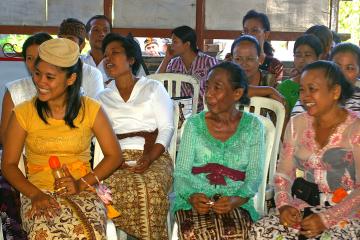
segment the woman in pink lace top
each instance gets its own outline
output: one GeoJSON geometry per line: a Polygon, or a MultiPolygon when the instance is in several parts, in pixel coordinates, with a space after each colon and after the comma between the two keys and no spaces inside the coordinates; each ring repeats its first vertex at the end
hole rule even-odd
{"type": "Polygon", "coordinates": [[[253,232],[256,239],[297,239],[300,234],[309,238],[334,239],[359,239],[360,233],[360,120],[357,114],[342,107],[342,103],[352,94],[353,90],[338,67],[333,63],[325,61],[317,61],[306,66],[301,77],[300,98],[307,111],[292,118],[287,127],[276,175],[274,179],[275,189],[275,202],[280,215],[271,215],[264,218],[254,224],[253,232]],[[296,177],[301,177],[310,182],[317,184],[320,192],[320,205],[312,206],[300,199],[292,196],[291,187],[296,177]],[[308,207],[312,212],[308,217],[302,217],[303,210],[308,207]]]}

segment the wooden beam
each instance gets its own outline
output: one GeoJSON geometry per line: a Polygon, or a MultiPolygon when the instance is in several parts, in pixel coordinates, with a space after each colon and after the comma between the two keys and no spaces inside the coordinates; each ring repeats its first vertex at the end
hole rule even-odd
{"type": "MultiPolygon", "coordinates": [[[[24,26],[0,25],[0,34],[33,34],[37,32],[47,32],[51,34],[57,34],[58,30],[58,26],[24,26]]],[[[136,28],[113,28],[113,32],[120,33],[118,34],[126,35],[130,32],[137,37],[154,37],[169,38],[171,34],[172,29],[158,29],[136,28]]],[[[241,31],[219,30],[203,30],[202,43],[204,39],[234,39],[241,35],[241,31]]],[[[279,32],[275,31],[270,33],[270,40],[288,41],[292,41],[303,34],[303,32],[279,32]]],[[[199,43],[199,48],[201,45],[199,43]]],[[[198,40],[200,39],[198,36],[198,40]]]]}
{"type": "Polygon", "coordinates": [[[104,7],[103,12],[104,10],[104,15],[112,22],[113,17],[112,14],[113,4],[113,0],[104,0],[104,7]]]}
{"type": "MultiPolygon", "coordinates": [[[[234,39],[240,36],[242,33],[241,31],[221,30],[207,30],[204,35],[205,39],[234,39]]],[[[269,36],[269,40],[282,41],[293,41],[297,38],[303,34],[303,32],[284,32],[272,31],[269,36]]]]}
{"type": "Polygon", "coordinates": [[[39,32],[46,32],[50,34],[57,34],[58,32],[58,26],[25,26],[5,25],[0,25],[0,34],[26,34],[30,35],[39,32]]]}
{"type": "Polygon", "coordinates": [[[155,37],[166,38],[170,38],[171,36],[172,29],[155,29],[137,28],[113,28],[112,32],[114,32],[118,33],[122,35],[127,35],[128,33],[132,33],[133,36],[138,37],[155,37]]]}
{"type": "Polygon", "coordinates": [[[197,45],[200,50],[204,50],[204,38],[205,32],[204,34],[205,28],[205,0],[196,0],[196,29],[197,41],[197,45]]]}

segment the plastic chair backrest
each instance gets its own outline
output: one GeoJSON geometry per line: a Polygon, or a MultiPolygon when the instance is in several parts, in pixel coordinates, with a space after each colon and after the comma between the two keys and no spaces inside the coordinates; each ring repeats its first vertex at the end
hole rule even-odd
{"type": "Polygon", "coordinates": [[[273,145],[274,143],[276,130],[275,127],[270,119],[260,115],[256,115],[262,122],[264,126],[265,130],[265,157],[262,172],[263,177],[257,193],[254,198],[254,206],[258,213],[262,216],[263,216],[267,213],[265,203],[265,196],[267,183],[267,179],[269,170],[269,166],[272,154],[273,145]]]}
{"type": "Polygon", "coordinates": [[[20,157],[19,164],[18,162],[18,167],[25,177],[27,176],[25,168],[25,164],[23,154],[23,152],[20,157]]]}
{"type": "Polygon", "coordinates": [[[188,83],[192,85],[194,91],[192,104],[192,114],[196,114],[197,113],[197,109],[199,98],[200,87],[199,82],[196,78],[190,75],[174,73],[159,73],[157,74],[152,74],[147,76],[147,78],[159,81],[161,81],[167,89],[168,92],[170,97],[181,97],[181,83],[188,83]],[[173,93],[174,88],[175,89],[175,93],[173,93]]]}
{"type": "MultiPolygon", "coordinates": [[[[117,240],[117,232],[116,227],[112,220],[111,219],[107,219],[106,230],[106,236],[107,240],[117,240]]],[[[94,151],[94,155],[93,168],[94,168],[100,163],[104,156],[103,154],[100,146],[99,143],[95,137],[94,139],[95,148],[94,151]]]]}
{"type": "Polygon", "coordinates": [[[272,111],[276,114],[275,135],[274,145],[272,150],[269,169],[269,182],[272,183],[276,168],[281,137],[284,123],[285,119],[285,107],[279,102],[273,99],[268,98],[264,97],[252,97],[249,106],[244,106],[244,111],[250,112],[252,106],[255,114],[261,115],[261,109],[268,109],[272,111]]]}

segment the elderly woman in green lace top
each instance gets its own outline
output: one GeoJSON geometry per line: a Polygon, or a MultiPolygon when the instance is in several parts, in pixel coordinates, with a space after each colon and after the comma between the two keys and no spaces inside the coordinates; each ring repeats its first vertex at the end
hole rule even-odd
{"type": "Polygon", "coordinates": [[[257,117],[250,113],[237,110],[235,106],[239,100],[243,105],[249,102],[247,95],[248,85],[244,71],[234,63],[224,62],[213,67],[209,73],[205,95],[208,112],[202,112],[188,119],[181,142],[175,170],[175,182],[174,186],[175,200],[172,211],[176,212],[176,220],[179,226],[179,239],[222,239],[226,238],[237,239],[247,239],[249,227],[252,221],[257,220],[259,216],[254,207],[252,198],[257,192],[262,176],[262,170],[264,159],[264,128],[261,122],[257,117]]]}

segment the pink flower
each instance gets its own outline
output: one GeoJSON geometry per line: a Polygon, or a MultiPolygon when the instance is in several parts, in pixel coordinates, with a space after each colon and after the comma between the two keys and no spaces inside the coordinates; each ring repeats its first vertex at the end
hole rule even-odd
{"type": "Polygon", "coordinates": [[[343,177],[342,175],[341,181],[342,185],[347,189],[352,189],[354,185],[354,183],[350,176],[348,172],[347,171],[343,177]]]}
{"type": "Polygon", "coordinates": [[[319,190],[322,192],[327,193],[331,192],[331,191],[328,185],[322,183],[320,184],[319,185],[319,190]]]}
{"type": "Polygon", "coordinates": [[[342,135],[337,133],[338,134],[335,134],[331,137],[330,142],[331,145],[338,145],[340,142],[342,138],[342,135]]]}
{"type": "Polygon", "coordinates": [[[356,135],[351,138],[351,143],[355,145],[360,145],[360,135],[356,135]]]}

